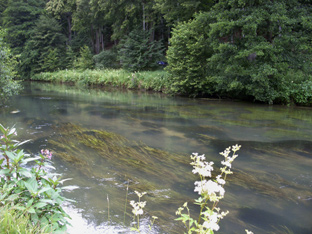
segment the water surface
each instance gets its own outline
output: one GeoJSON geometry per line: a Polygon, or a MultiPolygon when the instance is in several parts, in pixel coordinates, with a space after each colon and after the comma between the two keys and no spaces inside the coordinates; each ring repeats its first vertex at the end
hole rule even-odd
{"type": "MultiPolygon", "coordinates": [[[[183,225],[176,221],[175,211],[187,200],[190,205],[197,196],[193,191],[196,176],[192,175],[189,155],[193,152],[204,154],[219,167],[222,159],[219,153],[227,147],[239,143],[242,147],[233,166],[233,173],[225,187],[226,194],[219,206],[224,210],[229,210],[229,215],[220,222],[220,233],[243,233],[246,228],[257,233],[287,233],[287,230],[297,233],[312,233],[312,155],[312,121],[311,108],[259,105],[261,104],[222,101],[218,100],[177,98],[155,93],[110,90],[80,89],[76,87],[31,82],[26,84],[22,94],[14,98],[9,106],[0,110],[0,120],[3,125],[8,126],[16,125],[20,140],[32,139],[32,142],[25,146],[28,151],[35,154],[42,148],[52,149],[54,153],[53,161],[59,173],[65,178],[73,178],[68,184],[80,186],[77,190],[65,192],[65,196],[78,201],[73,204],[67,204],[66,208],[73,218],[70,233],[130,233],[129,228],[133,222],[129,200],[137,200],[134,190],[148,192],[143,198],[147,203],[141,225],[142,233],[149,233],[148,225],[152,216],[159,216],[150,233],[184,233],[183,225]],[[127,187],[128,195],[126,204],[127,187]]],[[[197,213],[196,207],[192,207],[192,212],[197,213]]]]}

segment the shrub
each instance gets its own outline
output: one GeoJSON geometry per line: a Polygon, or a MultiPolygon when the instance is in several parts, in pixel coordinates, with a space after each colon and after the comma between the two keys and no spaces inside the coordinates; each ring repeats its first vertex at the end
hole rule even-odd
{"type": "Polygon", "coordinates": [[[9,97],[18,93],[21,88],[20,84],[16,81],[14,79],[15,75],[16,77],[16,72],[14,71],[14,67],[15,69],[17,63],[14,57],[12,57],[11,52],[7,45],[4,43],[3,38],[5,31],[1,30],[1,27],[0,29],[0,105],[6,101],[9,97]]]}
{"type": "Polygon", "coordinates": [[[114,48],[112,49],[103,51],[97,55],[93,56],[93,59],[95,63],[95,68],[99,69],[112,68],[117,68],[120,66],[117,59],[117,53],[114,48]]]}
{"type": "Polygon", "coordinates": [[[132,71],[137,71],[141,70],[154,69],[158,67],[157,61],[163,60],[164,56],[163,53],[164,49],[160,41],[150,41],[150,31],[135,30],[131,32],[130,31],[129,35],[120,42],[120,48],[118,52],[121,63],[123,68],[132,71]]]}
{"type": "Polygon", "coordinates": [[[76,60],[74,63],[74,67],[77,69],[85,70],[88,69],[92,69],[94,67],[93,56],[89,47],[85,45],[86,46],[81,47],[80,50],[80,55],[76,60]]]}
{"type": "Polygon", "coordinates": [[[16,134],[15,128],[4,128],[0,123],[0,139],[1,143],[0,152],[0,206],[4,206],[13,207],[14,210],[21,212],[29,217],[32,223],[41,227],[50,232],[65,231],[69,216],[65,212],[62,207],[62,203],[66,200],[61,194],[62,189],[66,189],[66,187],[59,187],[65,180],[60,181],[60,176],[59,178],[54,174],[48,173],[48,169],[55,169],[51,164],[52,153],[47,150],[42,150],[37,157],[31,157],[18,148],[18,147],[26,142],[19,142],[12,139],[16,134]],[[24,166],[30,162],[35,163],[32,167],[24,166]]]}

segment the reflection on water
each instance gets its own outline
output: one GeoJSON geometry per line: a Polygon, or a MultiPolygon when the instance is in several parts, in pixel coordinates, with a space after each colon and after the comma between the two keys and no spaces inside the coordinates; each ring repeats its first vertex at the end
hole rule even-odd
{"type": "MultiPolygon", "coordinates": [[[[31,138],[32,142],[25,146],[28,151],[36,154],[42,147],[54,150],[54,162],[58,172],[74,180],[67,183],[79,186],[77,190],[66,192],[66,196],[78,201],[66,208],[73,218],[71,233],[130,233],[129,225],[133,222],[129,200],[137,200],[134,190],[148,192],[143,198],[147,203],[142,224],[143,233],[148,233],[150,218],[154,215],[159,217],[150,233],[183,233],[183,226],[175,220],[175,211],[186,201],[191,202],[197,196],[193,191],[195,177],[191,172],[189,155],[193,152],[205,153],[207,158],[214,161],[219,167],[221,158],[218,153],[228,146],[237,143],[243,145],[234,164],[234,173],[226,186],[225,198],[220,205],[222,209],[230,211],[229,215],[220,223],[221,228],[219,233],[243,233],[246,228],[257,233],[284,233],[288,230],[298,233],[312,233],[311,217],[312,213],[312,146],[311,142],[312,128],[311,108],[271,106],[214,100],[175,98],[159,94],[110,90],[80,90],[74,87],[37,83],[28,83],[23,94],[13,99],[11,105],[0,111],[1,124],[8,126],[16,125],[21,140],[31,138]]],[[[196,207],[192,207],[192,211],[196,213],[196,207]]]]}

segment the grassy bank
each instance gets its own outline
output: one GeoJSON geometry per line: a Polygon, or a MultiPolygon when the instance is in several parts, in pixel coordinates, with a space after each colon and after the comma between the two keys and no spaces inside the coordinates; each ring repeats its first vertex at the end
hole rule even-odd
{"type": "Polygon", "coordinates": [[[162,70],[154,71],[131,72],[121,69],[107,69],[103,70],[63,70],[55,72],[47,72],[34,75],[31,79],[37,81],[45,81],[61,83],[71,83],[87,85],[110,85],[116,87],[120,87],[134,89],[141,89],[157,91],[164,91],[168,90],[168,73],[162,70]]]}

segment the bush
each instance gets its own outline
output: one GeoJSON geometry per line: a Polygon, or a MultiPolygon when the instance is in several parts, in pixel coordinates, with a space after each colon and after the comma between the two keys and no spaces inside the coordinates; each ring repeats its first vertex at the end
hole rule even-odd
{"type": "Polygon", "coordinates": [[[74,63],[74,68],[84,70],[88,69],[92,69],[94,67],[93,56],[89,47],[85,45],[86,46],[81,47],[80,50],[80,55],[76,60],[74,63]]]}
{"type": "Polygon", "coordinates": [[[7,46],[3,41],[3,37],[5,33],[0,27],[0,105],[6,101],[9,97],[18,93],[21,88],[20,84],[17,81],[13,80],[16,75],[16,73],[13,68],[15,68],[17,63],[14,57],[12,57],[10,50],[7,46]]]}
{"type": "Polygon", "coordinates": [[[95,68],[98,69],[113,68],[113,69],[117,68],[121,67],[120,66],[117,59],[117,53],[114,48],[112,49],[103,51],[97,55],[93,56],[93,59],[95,63],[95,68]]]}
{"type": "Polygon", "coordinates": [[[173,30],[170,42],[171,46],[169,46],[167,53],[168,66],[165,69],[170,73],[170,88],[172,92],[192,96],[197,96],[203,94],[213,94],[214,88],[210,81],[206,78],[208,69],[207,58],[211,56],[212,50],[208,43],[206,34],[208,33],[209,23],[201,14],[198,18],[187,23],[182,23],[176,26],[173,30]]]}
{"type": "Polygon", "coordinates": [[[293,1],[283,4],[279,1],[268,1],[264,3],[243,0],[239,1],[218,1],[210,11],[199,13],[193,20],[179,24],[173,32],[168,51],[168,72],[172,75],[171,86],[173,91],[193,96],[214,94],[222,97],[246,99],[268,103],[290,103],[294,98],[299,91],[301,98],[294,102],[301,103],[308,100],[311,93],[307,86],[312,70],[311,30],[312,26],[310,22],[311,8],[299,1],[293,1]],[[302,93],[304,89],[309,92],[306,98],[302,93]],[[294,85],[288,82],[291,73],[294,85]],[[295,90],[288,88],[292,86],[295,90]]]}
{"type": "Polygon", "coordinates": [[[50,232],[62,231],[66,231],[67,219],[69,217],[62,208],[62,203],[66,200],[70,201],[61,195],[61,190],[67,188],[58,186],[66,180],[61,181],[56,175],[48,174],[48,169],[55,169],[51,164],[52,153],[47,150],[42,150],[37,157],[30,157],[17,147],[28,141],[20,142],[11,139],[17,134],[15,128],[4,128],[0,123],[0,139],[1,143],[0,152],[1,159],[0,160],[0,206],[6,206],[22,213],[29,217],[32,223],[50,232]],[[30,162],[36,163],[33,167],[24,166],[30,162]]]}
{"type": "Polygon", "coordinates": [[[154,69],[158,67],[157,61],[163,60],[164,56],[163,54],[164,48],[160,41],[150,41],[150,31],[135,30],[131,32],[130,31],[129,35],[120,42],[120,48],[118,52],[121,63],[123,68],[130,71],[136,71],[143,70],[154,69]]]}

